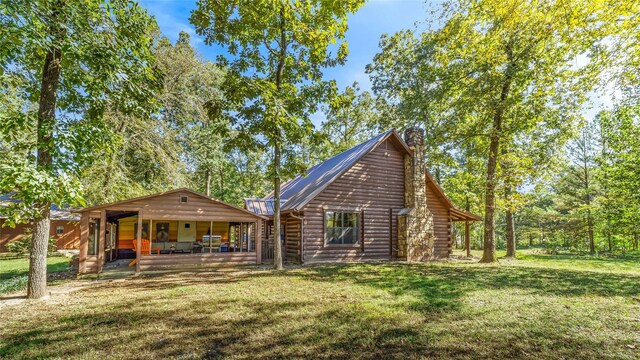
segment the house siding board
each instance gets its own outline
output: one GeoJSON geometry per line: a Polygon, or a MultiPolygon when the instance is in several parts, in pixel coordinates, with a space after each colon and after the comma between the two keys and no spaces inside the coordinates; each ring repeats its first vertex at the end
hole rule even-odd
{"type": "Polygon", "coordinates": [[[396,238],[396,234],[389,234],[389,209],[402,209],[404,205],[404,176],[403,153],[390,140],[386,140],[362,158],[346,172],[327,187],[304,207],[305,220],[304,235],[304,262],[315,262],[349,260],[353,261],[364,260],[390,259],[390,236],[396,238]],[[324,210],[341,210],[364,211],[364,240],[364,252],[361,245],[340,247],[324,245],[324,210]]]}
{"type": "Polygon", "coordinates": [[[286,236],[285,244],[286,258],[288,262],[300,262],[301,248],[301,221],[298,219],[290,217],[287,217],[285,221],[285,238],[286,236]]]}
{"type": "Polygon", "coordinates": [[[155,254],[142,256],[140,263],[141,270],[157,269],[179,267],[179,268],[190,267],[219,267],[245,265],[255,265],[257,261],[257,252],[239,252],[237,253],[220,253],[204,254],[184,255],[180,254],[174,255],[157,255],[155,254]]]}
{"type": "Polygon", "coordinates": [[[434,246],[434,254],[436,258],[441,258],[448,257],[450,252],[450,239],[449,235],[450,227],[450,223],[449,210],[447,205],[443,200],[439,198],[434,190],[430,186],[426,186],[427,204],[428,209],[430,210],[433,216],[434,232],[436,239],[434,246]]]}

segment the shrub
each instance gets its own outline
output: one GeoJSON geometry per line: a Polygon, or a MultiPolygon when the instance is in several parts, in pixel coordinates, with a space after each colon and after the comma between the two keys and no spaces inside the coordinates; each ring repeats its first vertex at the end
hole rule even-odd
{"type": "MultiPolygon", "coordinates": [[[[24,235],[21,239],[11,242],[6,245],[8,251],[12,253],[19,255],[25,255],[29,254],[30,249],[33,237],[30,229],[26,229],[24,235]]],[[[55,237],[49,237],[48,254],[54,253],[57,249],[55,237]]]]}

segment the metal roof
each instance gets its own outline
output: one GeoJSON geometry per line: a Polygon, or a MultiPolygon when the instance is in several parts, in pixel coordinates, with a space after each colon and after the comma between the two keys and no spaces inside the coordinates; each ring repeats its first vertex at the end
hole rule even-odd
{"type": "MultiPolygon", "coordinates": [[[[68,207],[64,207],[62,208],[52,203],[50,210],[50,220],[66,220],[70,221],[75,220],[80,220],[80,215],[72,213],[72,209],[68,207]]],[[[14,192],[9,192],[11,193],[0,194],[0,208],[7,207],[13,204],[16,204],[20,202],[19,200],[13,197],[14,192]]],[[[6,218],[1,213],[0,218],[6,218]]]]}
{"type": "MultiPolygon", "coordinates": [[[[258,198],[245,198],[245,208],[250,211],[258,215],[271,216],[274,214],[274,200],[272,199],[267,200],[258,198]]],[[[280,199],[281,207],[286,201],[286,199],[280,199]]]]}
{"type": "MultiPolygon", "coordinates": [[[[390,136],[395,136],[406,151],[411,152],[394,130],[388,130],[367,141],[362,143],[327,160],[308,169],[305,174],[300,175],[282,185],[281,190],[281,198],[288,200],[282,205],[282,210],[300,210],[310,201],[330,184],[348,170],[362,158],[390,136]]],[[[270,194],[262,200],[273,200],[273,194],[270,194]]]]}

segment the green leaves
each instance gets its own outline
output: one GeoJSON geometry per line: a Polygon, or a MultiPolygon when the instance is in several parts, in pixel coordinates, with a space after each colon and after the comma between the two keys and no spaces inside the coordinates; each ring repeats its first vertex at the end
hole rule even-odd
{"type": "Polygon", "coordinates": [[[0,49],[0,66],[3,80],[0,86],[0,152],[5,155],[0,160],[0,192],[12,192],[21,203],[8,210],[13,221],[37,217],[43,209],[33,209],[33,203],[68,205],[84,205],[79,178],[83,171],[96,160],[95,155],[113,138],[102,120],[107,108],[126,114],[148,115],[155,110],[154,94],[158,84],[158,75],[151,49],[157,27],[154,20],[144,9],[132,2],[120,0],[106,2],[91,0],[83,0],[72,2],[46,1],[4,1],[0,1],[0,49]],[[54,118],[48,117],[37,122],[36,111],[40,97],[41,83],[56,92],[52,103],[54,118]],[[44,79],[43,66],[46,54],[60,51],[60,78],[44,79]],[[39,166],[35,166],[34,155],[37,151],[45,155],[39,166]]]}
{"type": "Polygon", "coordinates": [[[309,118],[332,93],[331,83],[322,80],[322,68],[344,63],[348,52],[344,37],[347,16],[357,10],[365,2],[357,0],[335,2],[317,1],[261,1],[249,3],[234,1],[218,1],[200,0],[190,19],[198,34],[204,37],[207,44],[216,44],[224,47],[230,56],[220,56],[218,61],[231,69],[224,87],[228,93],[227,98],[237,100],[238,107],[234,109],[234,125],[240,130],[235,141],[235,145],[262,148],[277,146],[285,151],[285,159],[295,159],[295,147],[310,136],[313,128],[309,118]]]}

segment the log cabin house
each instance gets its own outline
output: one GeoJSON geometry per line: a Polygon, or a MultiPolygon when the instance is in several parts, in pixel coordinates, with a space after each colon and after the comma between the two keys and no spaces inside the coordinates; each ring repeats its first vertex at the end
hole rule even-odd
{"type": "MultiPolygon", "coordinates": [[[[411,127],[405,133],[406,142],[392,129],[310,168],[307,172],[283,184],[281,191],[282,232],[283,254],[288,262],[302,263],[385,260],[426,261],[450,256],[452,242],[452,222],[466,222],[468,231],[468,223],[481,219],[477,216],[456,208],[427,171],[423,158],[423,130],[411,127]]],[[[239,208],[188,189],[180,189],[88,208],[80,210],[81,239],[79,269],[81,273],[101,272],[105,263],[120,258],[135,258],[136,271],[169,266],[209,266],[254,264],[271,261],[273,257],[273,193],[261,198],[245,199],[245,208],[239,208]],[[145,240],[148,244],[151,254],[140,252],[145,240]]]]}
{"type": "MultiPolygon", "coordinates": [[[[457,209],[426,169],[423,158],[424,131],[418,128],[411,128],[406,131],[404,141],[393,129],[381,134],[336,156],[310,168],[306,173],[298,176],[281,186],[281,211],[283,254],[288,262],[309,263],[343,261],[394,260],[421,261],[449,257],[452,247],[452,222],[465,222],[467,244],[469,233],[469,223],[480,220],[479,216],[457,209]]],[[[265,244],[272,243],[273,193],[263,198],[245,199],[245,208],[254,213],[268,217],[265,228],[265,244]]]]}

